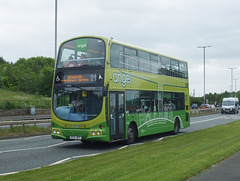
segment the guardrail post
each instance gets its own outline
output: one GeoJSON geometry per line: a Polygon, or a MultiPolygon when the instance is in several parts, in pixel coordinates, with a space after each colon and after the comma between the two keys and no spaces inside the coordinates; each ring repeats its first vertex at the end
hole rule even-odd
{"type": "Polygon", "coordinates": [[[25,124],[23,124],[22,130],[23,128],[23,133],[25,133],[25,124]]]}
{"type": "Polygon", "coordinates": [[[203,114],[216,113],[221,112],[221,107],[216,107],[218,108],[213,108],[201,109],[193,110],[195,109],[190,110],[191,115],[195,115],[199,114],[197,115],[203,114]]]}

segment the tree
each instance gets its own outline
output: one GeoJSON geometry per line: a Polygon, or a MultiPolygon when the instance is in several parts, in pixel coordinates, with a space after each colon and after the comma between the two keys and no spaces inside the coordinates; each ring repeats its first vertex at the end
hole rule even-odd
{"type": "Polygon", "coordinates": [[[48,96],[51,96],[52,86],[54,72],[54,68],[46,65],[47,66],[44,66],[41,70],[39,78],[40,78],[39,86],[41,87],[41,91],[40,94],[48,96]]]}
{"type": "Polygon", "coordinates": [[[4,57],[0,57],[0,65],[3,64],[7,64],[7,62],[2,58],[4,57]]]}
{"type": "Polygon", "coordinates": [[[10,64],[5,62],[4,60],[0,59],[0,88],[7,88],[15,90],[23,91],[28,93],[45,95],[50,96],[51,94],[52,82],[54,71],[54,59],[46,57],[32,57],[28,59],[22,58],[21,58],[14,64],[10,64]]]}
{"type": "Polygon", "coordinates": [[[52,82],[54,69],[54,59],[50,58],[42,57],[32,57],[28,59],[19,59],[15,65],[16,69],[17,72],[21,71],[22,73],[20,78],[19,76],[19,84],[20,90],[24,91],[25,92],[51,96],[49,95],[51,95],[52,82]]]}
{"type": "Polygon", "coordinates": [[[194,103],[196,103],[199,107],[203,102],[203,97],[190,97],[190,106],[194,103]]]}

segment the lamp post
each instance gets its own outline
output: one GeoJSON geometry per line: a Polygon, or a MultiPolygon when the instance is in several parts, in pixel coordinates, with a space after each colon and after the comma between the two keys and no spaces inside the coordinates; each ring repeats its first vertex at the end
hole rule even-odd
{"type": "Polygon", "coordinates": [[[236,69],[236,67],[230,67],[232,68],[227,68],[231,70],[231,86],[230,91],[233,97],[233,69],[236,69]]]}
{"type": "Polygon", "coordinates": [[[236,78],[234,79],[235,81],[235,98],[236,96],[236,81],[240,79],[236,78]]]}
{"type": "Polygon", "coordinates": [[[203,52],[204,64],[204,108],[205,106],[206,101],[205,94],[205,49],[210,47],[212,46],[199,46],[196,48],[203,48],[203,52]]]}
{"type": "Polygon", "coordinates": [[[55,0],[55,56],[54,54],[55,58],[55,65],[57,61],[57,0],[55,0]]]}

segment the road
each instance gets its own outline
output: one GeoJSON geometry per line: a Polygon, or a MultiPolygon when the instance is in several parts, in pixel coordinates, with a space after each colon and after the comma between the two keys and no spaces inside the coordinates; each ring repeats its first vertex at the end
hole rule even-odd
{"type": "MultiPolygon", "coordinates": [[[[81,157],[94,155],[113,150],[125,148],[126,146],[120,143],[105,144],[99,143],[90,144],[90,145],[83,144],[79,141],[65,142],[61,140],[57,140],[51,139],[51,135],[45,135],[43,136],[39,136],[23,138],[12,139],[4,140],[0,140],[0,175],[2,175],[19,172],[20,171],[27,170],[64,162],[81,157]]],[[[225,124],[233,121],[240,120],[240,114],[225,115],[217,114],[211,115],[191,118],[191,126],[188,128],[180,130],[180,133],[186,133],[211,127],[222,124],[225,124]]],[[[146,141],[154,141],[160,139],[164,136],[169,136],[166,134],[159,134],[157,135],[140,138],[136,144],[140,144],[146,141]]]]}

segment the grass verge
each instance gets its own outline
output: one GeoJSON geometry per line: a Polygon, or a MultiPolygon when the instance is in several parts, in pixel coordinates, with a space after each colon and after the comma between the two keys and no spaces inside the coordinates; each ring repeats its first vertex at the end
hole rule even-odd
{"type": "Polygon", "coordinates": [[[49,166],[39,169],[21,172],[17,174],[0,177],[0,180],[61,180],[142,180],[140,181],[149,180],[176,180],[184,180],[201,172],[205,169],[239,151],[240,151],[240,143],[239,139],[240,133],[240,121],[236,121],[228,124],[190,133],[164,139],[158,142],[148,142],[138,146],[127,147],[127,148],[106,153],[91,157],[82,158],[66,163],[53,166],[49,166]]]}
{"type": "Polygon", "coordinates": [[[28,94],[23,92],[18,91],[14,91],[7,89],[1,89],[0,87],[0,96],[1,94],[0,101],[0,109],[6,110],[7,109],[18,109],[27,108],[33,105],[37,108],[50,108],[51,103],[51,99],[50,97],[46,97],[39,95],[28,94]]]}
{"type": "Polygon", "coordinates": [[[0,129],[0,139],[7,138],[15,137],[20,136],[30,135],[45,134],[50,133],[51,131],[50,127],[48,128],[41,127],[37,126],[30,126],[26,125],[23,133],[23,126],[13,126],[10,128],[8,128],[0,129]]]}

